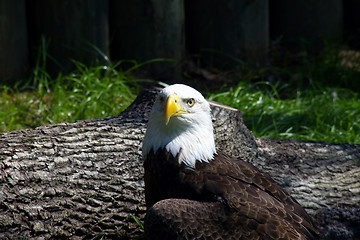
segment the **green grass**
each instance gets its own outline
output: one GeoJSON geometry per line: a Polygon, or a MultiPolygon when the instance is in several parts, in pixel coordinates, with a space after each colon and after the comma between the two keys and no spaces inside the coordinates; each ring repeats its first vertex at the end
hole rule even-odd
{"type": "Polygon", "coordinates": [[[359,67],[360,59],[356,59],[355,67],[350,68],[344,64],[344,60],[336,54],[337,50],[332,48],[324,50],[317,58],[303,57],[295,63],[283,57],[280,67],[265,68],[254,70],[242,69],[242,81],[234,87],[209,95],[210,99],[236,108],[242,111],[245,124],[257,137],[284,139],[295,139],[311,141],[321,141],[343,143],[355,143],[360,144],[360,83],[359,85],[360,75],[359,67]]]}
{"type": "MultiPolygon", "coordinates": [[[[35,68],[33,75],[29,80],[12,88],[5,86],[0,86],[0,131],[11,131],[16,129],[29,128],[34,128],[43,125],[52,124],[62,122],[71,122],[82,119],[99,118],[118,114],[128,106],[135,99],[138,86],[136,80],[129,74],[133,68],[126,70],[117,70],[118,66],[110,66],[104,65],[93,67],[88,67],[78,62],[74,62],[76,70],[69,74],[65,75],[58,75],[54,80],[41,68],[35,68]]],[[[138,66],[135,62],[133,66],[138,66]]]]}
{"type": "Polygon", "coordinates": [[[135,217],[134,215],[130,214],[130,215],[137,224],[143,231],[144,229],[144,227],[140,220],[135,217]]]}
{"type": "MultiPolygon", "coordinates": [[[[343,59],[336,54],[339,50],[335,48],[327,48],[315,58],[311,58],[305,54],[295,58],[290,54],[283,54],[278,58],[278,62],[266,68],[257,68],[241,65],[241,78],[235,80],[238,84],[230,88],[225,86],[220,91],[209,93],[208,98],[242,110],[245,123],[255,136],[259,137],[321,141],[342,143],[343,142],[360,144],[360,83],[360,59],[352,65],[354,69],[344,65],[343,59]]],[[[143,66],[133,61],[131,67],[125,70],[121,68],[122,62],[114,64],[107,60],[107,64],[93,67],[88,67],[78,62],[74,62],[76,70],[71,73],[53,78],[45,71],[46,55],[39,56],[43,64],[38,63],[30,79],[11,88],[6,86],[0,86],[0,131],[2,132],[25,128],[34,128],[38,126],[63,122],[71,122],[82,119],[99,118],[118,114],[128,106],[134,99],[139,88],[139,83],[131,74],[133,70],[143,66]]]]}
{"type": "Polygon", "coordinates": [[[360,99],[358,94],[349,89],[335,88],[328,88],[320,89],[314,88],[304,91],[298,90],[294,97],[283,99],[279,96],[278,91],[279,86],[271,84],[267,82],[261,82],[257,85],[262,85],[271,86],[270,90],[265,90],[261,88],[255,90],[253,85],[242,82],[235,87],[225,92],[211,95],[210,99],[236,108],[242,111],[245,124],[252,131],[255,136],[259,137],[285,139],[313,140],[316,141],[357,143],[360,144],[360,99]]]}

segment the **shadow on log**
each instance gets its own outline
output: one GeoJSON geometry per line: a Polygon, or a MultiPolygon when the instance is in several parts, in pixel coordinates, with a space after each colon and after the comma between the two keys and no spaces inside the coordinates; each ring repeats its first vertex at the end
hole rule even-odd
{"type": "MultiPolygon", "coordinates": [[[[131,106],[119,115],[101,119],[95,119],[40,127],[33,130],[22,130],[0,134],[0,239],[113,239],[142,238],[143,231],[134,220],[133,216],[142,221],[145,214],[144,190],[141,146],[149,113],[158,89],[143,89],[131,106]]],[[[216,141],[218,148],[250,162],[270,175],[292,194],[318,221],[325,239],[360,239],[360,145],[348,144],[336,144],[255,138],[243,123],[240,111],[211,102],[216,141]]]]}

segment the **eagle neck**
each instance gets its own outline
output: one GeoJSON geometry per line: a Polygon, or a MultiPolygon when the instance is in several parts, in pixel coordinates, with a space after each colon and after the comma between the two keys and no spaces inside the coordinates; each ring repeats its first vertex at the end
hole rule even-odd
{"type": "Polygon", "coordinates": [[[210,129],[204,129],[200,130],[194,129],[187,129],[187,131],[183,131],[179,134],[175,134],[171,141],[164,146],[166,150],[170,152],[174,157],[178,155],[178,160],[179,164],[183,163],[188,166],[194,169],[197,161],[202,162],[208,162],[213,159],[215,153],[216,153],[214,141],[213,130],[212,128],[210,129]]]}
{"type": "Polygon", "coordinates": [[[178,127],[182,125],[176,124],[172,125],[170,124],[164,128],[156,128],[157,124],[151,126],[153,122],[149,122],[149,127],[144,139],[143,148],[143,152],[144,158],[152,150],[155,152],[162,148],[171,153],[172,157],[177,157],[179,164],[184,163],[187,167],[195,168],[196,162],[208,162],[212,160],[216,151],[215,146],[213,129],[211,119],[209,119],[209,123],[200,126],[198,125],[194,126],[190,125],[178,127]]]}

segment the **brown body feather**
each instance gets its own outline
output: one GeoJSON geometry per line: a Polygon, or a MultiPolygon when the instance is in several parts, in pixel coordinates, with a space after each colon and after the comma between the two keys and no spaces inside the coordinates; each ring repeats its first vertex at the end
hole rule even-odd
{"type": "Polygon", "coordinates": [[[148,211],[145,222],[145,230],[149,239],[318,239],[315,227],[312,220],[298,202],[270,178],[262,174],[258,169],[246,162],[232,158],[222,153],[216,154],[213,159],[207,163],[198,161],[194,169],[188,167],[183,164],[179,165],[178,160],[165,150],[159,149],[155,154],[152,150],[147,156],[144,163],[145,171],[145,194],[148,211]]]}

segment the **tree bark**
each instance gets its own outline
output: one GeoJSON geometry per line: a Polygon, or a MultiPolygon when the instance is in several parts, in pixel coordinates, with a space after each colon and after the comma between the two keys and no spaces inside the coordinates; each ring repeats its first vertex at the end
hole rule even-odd
{"type": "MultiPolygon", "coordinates": [[[[0,134],[0,239],[114,239],[139,238],[143,236],[143,232],[131,215],[142,221],[145,214],[143,171],[141,156],[141,144],[151,106],[157,93],[157,89],[144,89],[132,105],[118,116],[45,126],[37,128],[4,133],[0,134]]],[[[359,233],[356,227],[360,222],[359,218],[360,188],[359,178],[360,168],[360,146],[351,144],[335,144],[265,139],[256,139],[244,125],[239,111],[211,102],[218,148],[252,163],[273,177],[305,206],[310,213],[316,216],[322,227],[325,238],[332,239],[335,233],[353,237],[348,239],[358,239],[359,233]]]]}

